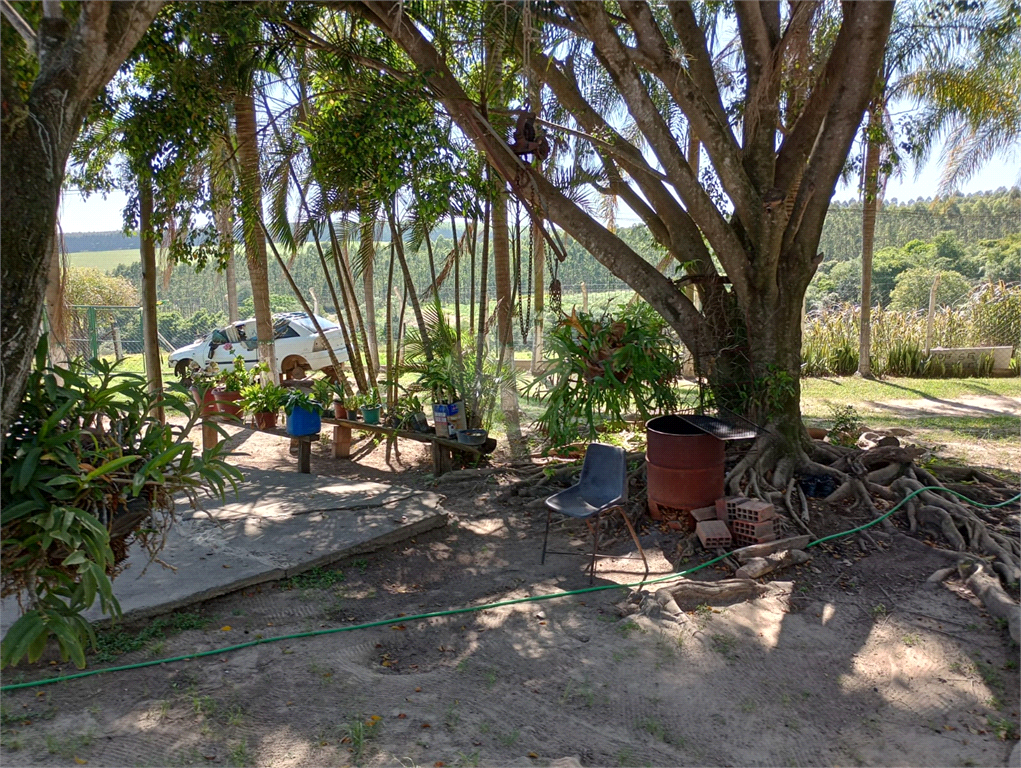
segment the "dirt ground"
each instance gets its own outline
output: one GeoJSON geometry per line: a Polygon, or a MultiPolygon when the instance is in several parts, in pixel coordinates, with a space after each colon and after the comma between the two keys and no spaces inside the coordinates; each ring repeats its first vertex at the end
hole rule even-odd
{"type": "MultiPolygon", "coordinates": [[[[4,694],[1,756],[4,765],[162,766],[166,765],[371,766],[545,765],[572,755],[584,766],[701,765],[822,765],[1003,766],[1019,735],[1018,651],[972,595],[954,579],[934,588],[924,580],[948,562],[929,546],[871,529],[869,537],[852,536],[813,549],[811,562],[782,573],[762,599],[733,605],[694,607],[678,620],[641,607],[627,589],[614,589],[356,631],[292,639],[198,659],[118,672],[4,694]]],[[[552,556],[539,565],[544,512],[494,500],[507,475],[433,487],[447,496],[448,527],[338,566],[345,578],[272,585],[220,598],[192,609],[209,621],[204,628],[185,631],[118,658],[117,665],[170,657],[252,640],[587,587],[584,557],[552,556]]],[[[432,488],[428,454],[417,444],[401,444],[404,466],[386,467],[382,448],[363,443],[354,463],[332,461],[325,445],[315,445],[312,472],[432,488]]],[[[278,468],[295,466],[284,440],[256,435],[231,441],[243,463],[278,468]]],[[[678,534],[646,528],[641,539],[651,557],[652,577],[672,573],[678,534]]],[[[642,576],[625,540],[613,551],[622,557],[599,562],[595,585],[626,583],[642,576]]],[[[4,673],[4,684],[77,671],[51,659],[4,673]]],[[[585,547],[582,525],[554,526],[553,545],[585,547]]],[[[819,534],[847,529],[865,520],[825,515],[813,519],[819,534]]],[[[709,567],[696,578],[721,579],[730,572],[709,567]]]]}

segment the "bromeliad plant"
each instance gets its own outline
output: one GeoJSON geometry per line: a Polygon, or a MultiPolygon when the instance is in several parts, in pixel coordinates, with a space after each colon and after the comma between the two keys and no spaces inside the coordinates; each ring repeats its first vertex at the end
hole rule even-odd
{"type": "Polygon", "coordinates": [[[0,474],[0,546],[2,550],[2,596],[16,595],[23,612],[4,637],[0,649],[0,666],[39,659],[51,637],[56,637],[63,656],[84,667],[86,644],[96,645],[94,631],[82,615],[98,599],[103,612],[116,618],[121,610],[110,586],[135,540],[155,559],[174,520],[174,497],[183,493],[195,504],[197,491],[205,486],[222,496],[228,483],[233,487],[242,474],[221,459],[222,444],[208,451],[198,453],[187,435],[200,419],[199,410],[185,389],[177,384],[166,393],[150,393],[144,376],[114,371],[114,365],[100,360],[73,360],[64,368],[47,366],[45,336],[39,345],[22,406],[3,444],[3,468],[0,474]],[[156,407],[185,415],[183,426],[164,425],[154,414],[156,407]]]}
{"type": "Polygon", "coordinates": [[[676,409],[681,401],[676,385],[682,373],[677,349],[667,334],[665,321],[646,303],[640,302],[625,307],[611,315],[612,306],[602,315],[572,313],[552,331],[548,345],[552,365],[529,386],[529,393],[538,395],[547,406],[537,422],[556,447],[577,441],[580,432],[590,438],[595,436],[598,421],[625,421],[629,413],[636,410],[644,421],[655,413],[676,409]]]}

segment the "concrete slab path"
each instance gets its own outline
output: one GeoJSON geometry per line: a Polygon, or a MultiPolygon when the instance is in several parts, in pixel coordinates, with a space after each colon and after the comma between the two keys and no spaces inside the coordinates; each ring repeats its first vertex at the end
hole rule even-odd
{"type": "MultiPolygon", "coordinates": [[[[447,519],[437,494],[384,484],[272,470],[239,467],[246,476],[236,495],[229,491],[225,500],[208,497],[200,499],[202,509],[192,509],[185,498],[178,503],[179,518],[158,558],[169,567],[149,561],[147,554],[136,545],[130,551],[125,571],[113,583],[126,621],[165,613],[249,586],[288,577],[406,539],[445,524],[447,519]]],[[[0,631],[5,632],[19,614],[15,598],[6,598],[0,613],[0,631]]],[[[103,618],[96,606],[86,616],[93,621],[103,618]]]]}

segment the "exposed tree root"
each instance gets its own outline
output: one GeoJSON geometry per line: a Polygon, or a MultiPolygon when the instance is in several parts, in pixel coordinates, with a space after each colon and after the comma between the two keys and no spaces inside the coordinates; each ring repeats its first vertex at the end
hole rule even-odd
{"type": "MultiPolygon", "coordinates": [[[[740,460],[725,480],[728,494],[751,496],[770,501],[784,509],[798,526],[807,531],[808,506],[798,482],[799,475],[828,475],[840,481],[838,488],[824,500],[831,504],[853,501],[856,508],[878,519],[884,514],[874,500],[895,504],[923,486],[948,488],[937,476],[915,463],[923,454],[921,448],[886,446],[863,451],[815,441],[805,450],[792,455],[769,436],[763,436],[740,460]]],[[[921,526],[939,535],[959,552],[969,552],[989,560],[989,566],[1013,592],[1021,578],[1021,544],[1015,532],[1004,526],[1002,516],[972,506],[952,495],[926,490],[908,502],[903,510],[913,534],[921,526]]],[[[939,467],[939,474],[949,480],[987,483],[984,489],[966,486],[959,492],[984,503],[997,503],[1013,497],[1013,489],[986,473],[968,468],[939,467]]],[[[888,518],[880,524],[889,534],[897,531],[888,518]]]]}

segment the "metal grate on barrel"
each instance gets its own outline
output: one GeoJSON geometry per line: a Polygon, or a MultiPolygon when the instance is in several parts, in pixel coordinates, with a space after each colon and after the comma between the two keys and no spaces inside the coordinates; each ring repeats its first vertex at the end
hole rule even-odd
{"type": "Polygon", "coordinates": [[[682,414],[677,417],[681,419],[702,431],[724,441],[733,440],[751,439],[756,437],[756,429],[749,427],[740,427],[718,418],[709,416],[694,414],[682,414]]]}

